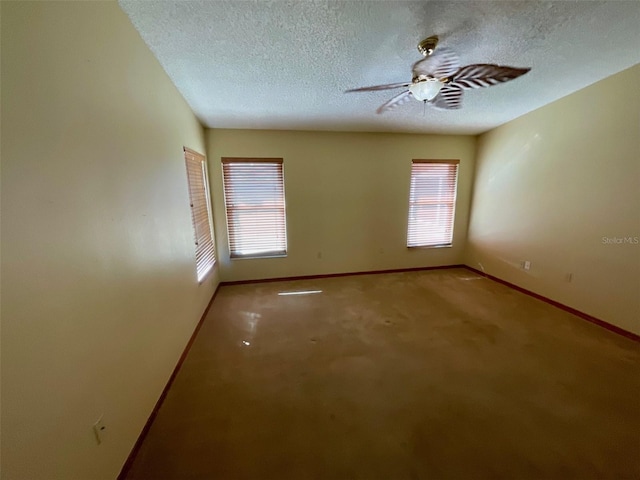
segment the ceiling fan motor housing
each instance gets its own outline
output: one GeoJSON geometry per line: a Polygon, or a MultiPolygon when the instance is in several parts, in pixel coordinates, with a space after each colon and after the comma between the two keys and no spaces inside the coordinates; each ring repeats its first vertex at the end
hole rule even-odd
{"type": "Polygon", "coordinates": [[[430,36],[420,42],[417,46],[418,51],[424,56],[426,57],[432,54],[435,49],[437,45],[439,40],[437,36],[430,36]]]}

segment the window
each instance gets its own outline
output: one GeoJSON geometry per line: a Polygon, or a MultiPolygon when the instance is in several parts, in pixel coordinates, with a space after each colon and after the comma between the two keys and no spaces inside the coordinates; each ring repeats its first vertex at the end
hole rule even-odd
{"type": "Polygon", "coordinates": [[[222,158],[224,189],[230,252],[230,258],[282,256],[286,255],[287,246],[284,184],[282,159],[238,158],[222,158]]]}
{"type": "Polygon", "coordinates": [[[451,246],[452,242],[456,195],[457,177],[459,161],[455,160],[412,160],[407,247],[436,247],[451,246]]]}
{"type": "Polygon", "coordinates": [[[198,282],[202,281],[215,264],[215,251],[211,225],[212,225],[211,208],[205,157],[197,152],[184,148],[186,166],[193,226],[195,235],[196,257],[196,269],[198,282]]]}

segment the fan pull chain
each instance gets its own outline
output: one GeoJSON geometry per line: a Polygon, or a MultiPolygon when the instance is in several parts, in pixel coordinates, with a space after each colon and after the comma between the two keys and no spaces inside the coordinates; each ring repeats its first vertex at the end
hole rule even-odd
{"type": "Polygon", "coordinates": [[[423,117],[426,117],[426,103],[427,103],[425,99],[423,102],[423,117]]]}

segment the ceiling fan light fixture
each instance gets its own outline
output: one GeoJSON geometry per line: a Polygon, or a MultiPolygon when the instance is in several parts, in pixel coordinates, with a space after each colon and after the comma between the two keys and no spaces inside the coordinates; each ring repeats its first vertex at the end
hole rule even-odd
{"type": "Polygon", "coordinates": [[[440,91],[444,84],[444,83],[434,78],[429,78],[413,83],[409,86],[409,90],[414,98],[420,101],[429,101],[436,97],[440,91]]]}
{"type": "Polygon", "coordinates": [[[422,40],[418,45],[418,49],[425,58],[414,63],[411,69],[413,75],[411,82],[403,83],[393,83],[346,90],[346,93],[385,90],[404,89],[385,102],[375,112],[380,114],[408,102],[413,98],[423,103],[425,107],[427,102],[434,108],[440,110],[456,110],[462,108],[462,98],[464,90],[493,86],[502,83],[515,79],[529,72],[531,68],[520,68],[487,63],[466,65],[461,67],[458,55],[449,48],[436,48],[438,41],[437,35],[422,40]]]}

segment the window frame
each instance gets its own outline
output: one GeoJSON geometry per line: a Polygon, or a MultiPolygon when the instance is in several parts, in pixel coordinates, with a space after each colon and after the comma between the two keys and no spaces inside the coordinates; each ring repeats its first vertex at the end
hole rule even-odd
{"type": "Polygon", "coordinates": [[[284,162],[283,158],[253,157],[221,157],[221,163],[225,209],[227,232],[227,239],[229,256],[230,260],[260,259],[277,258],[284,258],[288,256],[287,212],[286,211],[286,194],[284,172],[284,162]],[[283,250],[271,251],[266,251],[263,253],[255,253],[241,254],[234,252],[232,239],[237,236],[234,231],[237,227],[230,222],[231,214],[235,207],[229,205],[228,196],[228,191],[225,172],[225,164],[253,164],[272,164],[279,165],[280,170],[279,175],[281,183],[280,187],[282,192],[282,232],[284,239],[283,250]]]}
{"type": "Polygon", "coordinates": [[[453,244],[455,229],[455,220],[456,214],[460,159],[412,159],[411,163],[408,206],[407,225],[407,238],[406,245],[408,249],[452,248],[453,244]],[[419,165],[454,165],[454,178],[451,207],[451,218],[449,226],[451,231],[450,240],[448,243],[432,243],[410,244],[412,217],[412,208],[418,203],[411,200],[414,196],[414,166],[419,165]]]}
{"type": "Polygon", "coordinates": [[[213,270],[217,263],[215,235],[213,224],[213,214],[211,202],[209,178],[206,157],[198,152],[183,146],[184,157],[187,177],[187,184],[189,196],[189,201],[193,232],[194,234],[196,269],[196,277],[199,284],[203,283],[213,270]],[[208,247],[201,245],[202,238],[199,238],[198,226],[200,218],[196,218],[196,212],[198,206],[197,196],[204,194],[205,207],[207,214],[207,224],[211,249],[210,262],[202,262],[210,257],[200,255],[207,251],[208,247]],[[191,178],[192,174],[189,163],[190,158],[200,164],[200,171],[202,174],[203,192],[195,192],[197,185],[192,185],[191,178]]]}

